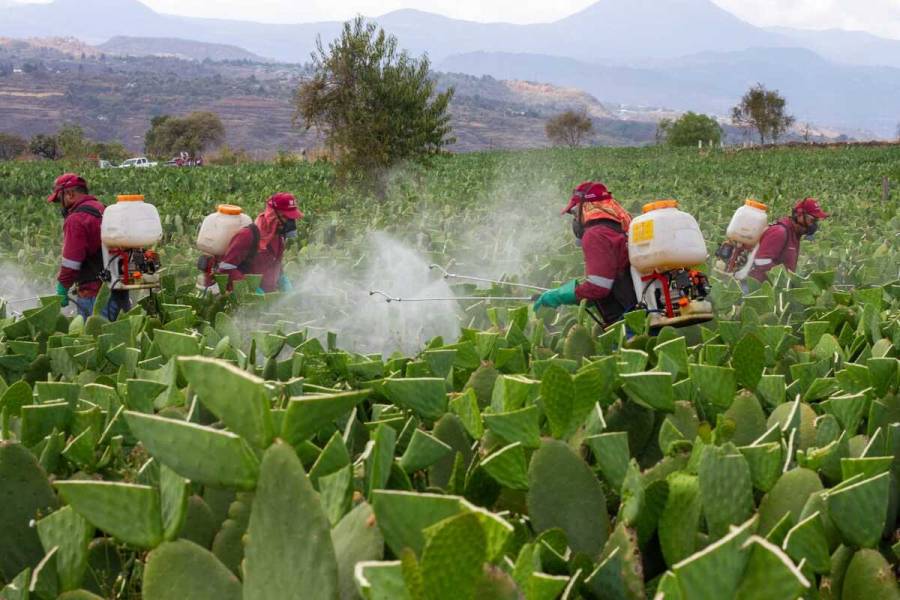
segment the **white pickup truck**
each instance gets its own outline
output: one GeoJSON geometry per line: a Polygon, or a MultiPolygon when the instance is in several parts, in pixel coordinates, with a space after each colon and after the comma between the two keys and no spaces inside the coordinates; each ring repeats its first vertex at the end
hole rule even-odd
{"type": "Polygon", "coordinates": [[[150,161],[145,157],[139,157],[135,158],[132,158],[125,161],[118,168],[144,168],[155,167],[159,163],[150,161]]]}

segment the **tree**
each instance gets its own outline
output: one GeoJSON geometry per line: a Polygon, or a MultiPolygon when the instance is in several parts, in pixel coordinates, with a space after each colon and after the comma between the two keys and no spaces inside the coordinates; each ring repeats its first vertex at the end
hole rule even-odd
{"type": "Polygon", "coordinates": [[[128,158],[129,153],[125,147],[119,142],[95,142],[90,145],[90,155],[97,159],[102,159],[117,163],[124,161],[128,158]]]}
{"type": "Polygon", "coordinates": [[[585,137],[593,131],[593,122],[585,111],[568,110],[546,121],[545,129],[546,135],[554,145],[566,145],[572,148],[579,147],[583,142],[585,137]]]}
{"type": "Polygon", "coordinates": [[[82,128],[78,125],[65,124],[58,132],[56,137],[60,156],[68,160],[79,161],[85,160],[89,153],[90,147],[90,142],[86,139],[82,128]]]}
{"type": "Polygon", "coordinates": [[[768,90],[759,82],[745,94],[739,104],[732,109],[732,122],[737,126],[756,131],[762,144],[769,140],[776,143],[783,133],[789,129],[795,121],[794,117],[787,114],[786,109],[787,102],[776,90],[768,90]]]}
{"type": "Polygon", "coordinates": [[[194,112],[185,117],[161,116],[152,118],[150,129],[145,133],[145,150],[149,155],[160,157],[170,157],[185,151],[192,156],[196,156],[206,150],[222,143],[225,138],[225,129],[220,119],[215,113],[207,112],[194,112]]]}
{"type": "Polygon", "coordinates": [[[29,146],[29,151],[34,155],[49,160],[55,160],[60,158],[60,153],[58,143],[56,136],[37,134],[30,139],[29,146]]]}
{"type": "Polygon", "coordinates": [[[27,149],[28,145],[25,139],[17,135],[4,133],[0,132],[0,161],[12,160],[18,157],[27,149]]]}
{"type": "Polygon", "coordinates": [[[657,124],[655,132],[655,143],[659,145],[666,141],[667,133],[673,122],[671,118],[662,118],[657,124]]]}
{"type": "Polygon", "coordinates": [[[813,134],[812,125],[808,121],[803,125],[802,132],[802,136],[805,143],[809,143],[813,134]]]}
{"type": "Polygon", "coordinates": [[[411,161],[427,164],[430,158],[455,141],[452,137],[448,108],[454,90],[436,93],[435,83],[430,77],[430,62],[426,56],[415,60],[405,51],[398,50],[397,39],[361,17],[345,23],[340,38],[325,48],[320,37],[312,60],[313,75],[299,86],[295,96],[295,123],[302,122],[307,130],[314,127],[323,134],[331,154],[336,157],[340,177],[372,180],[400,161],[411,161]]]}
{"type": "Polygon", "coordinates": [[[720,144],[722,137],[722,129],[718,122],[712,117],[692,112],[687,112],[675,121],[670,121],[665,124],[660,124],[664,134],[666,143],[671,146],[681,147],[686,146],[697,146],[699,141],[705,143],[711,142],[715,145],[720,144]]]}

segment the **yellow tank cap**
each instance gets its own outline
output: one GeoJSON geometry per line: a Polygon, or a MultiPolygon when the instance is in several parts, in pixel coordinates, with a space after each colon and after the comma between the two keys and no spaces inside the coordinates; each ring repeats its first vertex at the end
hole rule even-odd
{"type": "Polygon", "coordinates": [[[117,195],[117,202],[133,202],[144,201],[144,195],[117,195]]]}
{"type": "Polygon", "coordinates": [[[217,206],[217,212],[226,215],[241,215],[243,211],[241,207],[235,205],[227,204],[221,204],[217,206]]]}
{"type": "Polygon", "coordinates": [[[768,206],[754,199],[747,199],[744,205],[764,211],[768,212],[768,206]]]}
{"type": "Polygon", "coordinates": [[[652,211],[663,209],[672,208],[678,208],[678,200],[669,200],[661,200],[653,202],[646,204],[643,208],[643,213],[648,213],[652,211]]]}

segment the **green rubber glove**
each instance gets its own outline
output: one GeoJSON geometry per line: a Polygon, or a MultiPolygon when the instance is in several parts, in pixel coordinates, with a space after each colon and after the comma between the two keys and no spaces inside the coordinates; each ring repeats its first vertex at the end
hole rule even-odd
{"type": "Polygon", "coordinates": [[[575,289],[578,283],[578,280],[572,280],[557,288],[549,290],[540,295],[534,304],[534,312],[542,307],[557,308],[563,305],[574,305],[578,304],[575,289]]]}
{"type": "Polygon", "coordinates": [[[265,291],[260,287],[259,287],[255,290],[255,294],[261,296],[265,296],[265,291]]]}
{"type": "Polygon", "coordinates": [[[68,307],[69,303],[68,289],[61,283],[57,281],[56,289],[56,293],[61,299],[61,307],[68,307]]]}
{"type": "Polygon", "coordinates": [[[282,274],[278,281],[278,287],[281,292],[289,292],[293,289],[293,285],[290,279],[283,274],[282,274]]]}

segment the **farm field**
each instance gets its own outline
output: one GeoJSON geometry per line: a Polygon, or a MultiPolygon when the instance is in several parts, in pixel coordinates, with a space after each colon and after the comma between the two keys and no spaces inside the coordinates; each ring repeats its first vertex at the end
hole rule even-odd
{"type": "Polygon", "coordinates": [[[158,249],[167,271],[160,291],[115,323],[61,316],[52,281],[59,261],[61,218],[44,200],[56,176],[72,167],[56,163],[0,163],[0,298],[0,384],[0,598],[192,598],[540,599],[898,598],[900,412],[900,200],[882,198],[882,177],[900,183],[900,147],[850,147],[701,154],[652,148],[484,153],[439,157],[431,170],[401,169],[389,175],[386,198],[340,190],[329,164],[254,164],[196,169],[81,170],[95,195],[108,204],[116,194],[142,193],[161,213],[166,236],[158,249]],[[712,278],[716,321],[649,337],[643,314],[629,314],[630,341],[622,323],[602,333],[579,308],[534,314],[528,301],[489,300],[523,294],[512,285],[481,287],[443,279],[432,263],[463,274],[553,286],[579,275],[583,267],[566,218],[558,215],[575,185],[585,179],[603,180],[632,214],[654,199],[675,198],[699,220],[712,256],[735,209],[749,196],[768,204],[773,221],[804,196],[815,196],[831,215],[812,242],[803,242],[797,275],[778,270],[744,297],[735,283],[712,278]],[[253,216],[276,190],[295,193],[306,216],[285,267],[295,291],[258,298],[251,280],[226,296],[202,297],[196,292],[193,241],[199,222],[220,203],[237,203],[253,216]],[[387,303],[371,290],[409,298],[443,298],[431,303],[387,303]]]}

